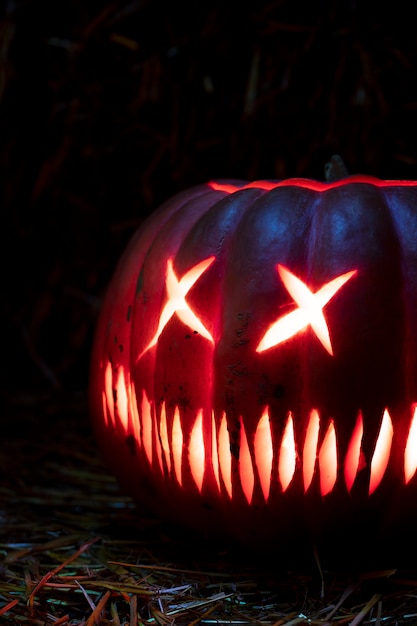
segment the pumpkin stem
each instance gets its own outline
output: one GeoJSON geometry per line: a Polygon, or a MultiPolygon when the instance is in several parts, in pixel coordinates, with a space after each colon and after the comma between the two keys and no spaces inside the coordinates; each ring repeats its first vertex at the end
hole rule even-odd
{"type": "Polygon", "coordinates": [[[329,162],[325,164],[324,169],[324,173],[326,182],[331,182],[339,180],[349,176],[349,173],[342,159],[339,155],[336,154],[331,157],[329,162]]]}

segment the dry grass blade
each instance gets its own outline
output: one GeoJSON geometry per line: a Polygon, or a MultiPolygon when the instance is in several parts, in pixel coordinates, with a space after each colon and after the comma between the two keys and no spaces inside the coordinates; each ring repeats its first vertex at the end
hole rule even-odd
{"type": "Polygon", "coordinates": [[[33,606],[35,596],[50,579],[58,574],[63,568],[67,566],[71,563],[87,550],[89,549],[91,545],[95,543],[100,538],[94,538],[86,543],[82,546],[72,555],[67,559],[60,565],[45,574],[42,579],[38,582],[33,590],[30,595],[28,600],[29,606],[33,606]]]}
{"type": "Polygon", "coordinates": [[[92,626],[95,624],[99,624],[101,620],[101,616],[108,601],[111,595],[111,591],[107,591],[100,599],[97,605],[93,611],[88,619],[87,618],[86,626],[92,626]]]}
{"type": "Polygon", "coordinates": [[[381,598],[381,594],[375,594],[360,611],[352,621],[350,626],[357,626],[363,621],[365,617],[375,605],[381,598]]]}
{"type": "Polygon", "coordinates": [[[20,599],[14,599],[9,602],[2,607],[0,609],[0,616],[1,616],[11,611],[12,608],[18,604],[19,600],[20,599]]]}

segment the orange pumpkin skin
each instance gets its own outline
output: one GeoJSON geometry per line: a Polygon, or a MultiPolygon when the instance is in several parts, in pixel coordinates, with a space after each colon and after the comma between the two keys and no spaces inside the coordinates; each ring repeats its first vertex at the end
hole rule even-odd
{"type": "Polygon", "coordinates": [[[337,182],[326,183],[297,179],[282,181],[222,181],[198,186],[177,195],[152,214],[134,235],[113,276],[100,315],[92,354],[90,391],[92,424],[107,462],[126,492],[167,519],[209,537],[217,535],[258,547],[279,548],[292,539],[327,536],[331,529],[354,525],[385,530],[415,517],[417,450],[413,428],[417,390],[417,182],[382,180],[356,175],[337,182]]]}

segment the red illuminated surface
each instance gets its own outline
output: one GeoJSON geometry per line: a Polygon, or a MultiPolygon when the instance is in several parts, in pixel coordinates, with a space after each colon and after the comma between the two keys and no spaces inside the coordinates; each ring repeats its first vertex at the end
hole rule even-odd
{"type": "MultiPolygon", "coordinates": [[[[315,191],[321,192],[346,185],[346,179],[337,180],[332,182],[326,182],[294,178],[277,181],[268,181],[264,180],[251,182],[241,186],[230,184],[212,181],[208,183],[213,190],[225,192],[231,194],[242,190],[254,188],[269,191],[282,187],[298,187],[315,191]]],[[[417,181],[397,180],[382,180],[369,176],[358,175],[349,177],[349,184],[356,183],[363,183],[382,188],[395,186],[412,187],[417,186],[417,181]]]]}

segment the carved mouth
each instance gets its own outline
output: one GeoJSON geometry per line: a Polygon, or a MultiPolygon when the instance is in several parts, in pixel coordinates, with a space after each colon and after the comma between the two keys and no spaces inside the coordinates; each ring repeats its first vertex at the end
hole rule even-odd
{"type": "MultiPolygon", "coordinates": [[[[240,418],[240,430],[238,472],[233,472],[235,442],[231,440],[225,412],[216,417],[212,414],[210,428],[203,427],[203,410],[197,410],[185,433],[181,423],[180,406],[170,408],[169,420],[164,402],[157,411],[154,403],[148,399],[144,390],[138,399],[134,387],[120,364],[114,372],[110,361],[104,367],[103,410],[106,428],[111,427],[124,438],[133,436],[144,460],[152,469],[160,472],[182,488],[184,480],[184,465],[186,464],[197,489],[202,491],[206,473],[214,475],[215,488],[221,493],[225,492],[231,501],[235,496],[236,479],[240,484],[240,489],[249,504],[253,503],[255,482],[259,482],[265,503],[269,499],[272,485],[277,482],[283,493],[290,489],[296,478],[300,478],[306,494],[318,473],[321,496],[326,496],[333,491],[340,480],[344,481],[346,490],[350,493],[362,468],[369,466],[369,496],[376,491],[386,473],[391,456],[394,432],[393,421],[387,408],[382,412],[380,427],[371,459],[366,457],[363,448],[364,421],[360,410],[344,458],[339,458],[337,429],[332,419],[323,427],[318,410],[314,409],[310,411],[304,442],[297,442],[292,413],[288,413],[280,442],[274,444],[268,406],[264,409],[256,428],[253,443],[249,443],[243,420],[240,418]]],[[[410,424],[403,455],[403,483],[408,484],[417,471],[417,403],[410,406],[410,424]]]]}

